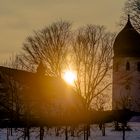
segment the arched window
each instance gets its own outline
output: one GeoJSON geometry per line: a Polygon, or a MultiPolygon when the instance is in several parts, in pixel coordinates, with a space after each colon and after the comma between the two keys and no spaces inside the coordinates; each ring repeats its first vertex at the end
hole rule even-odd
{"type": "Polygon", "coordinates": [[[125,87],[126,90],[130,90],[130,88],[131,90],[130,85],[126,84],[125,87]]]}
{"type": "Polygon", "coordinates": [[[138,62],[137,65],[137,71],[139,71],[140,73],[140,62],[138,62]]]}
{"type": "Polygon", "coordinates": [[[128,61],[126,64],[126,70],[129,71],[130,69],[130,63],[128,61]]]}

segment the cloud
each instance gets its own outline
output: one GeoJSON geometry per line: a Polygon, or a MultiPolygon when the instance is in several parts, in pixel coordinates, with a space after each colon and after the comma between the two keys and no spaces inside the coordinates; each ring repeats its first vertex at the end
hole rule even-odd
{"type": "Polygon", "coordinates": [[[119,18],[122,6],[125,0],[119,0],[115,1],[111,0],[0,0],[0,34],[1,32],[0,39],[0,56],[7,51],[13,53],[13,52],[17,52],[21,50],[22,43],[23,43],[27,36],[31,35],[33,30],[36,30],[44,28],[43,27],[48,25],[53,22],[60,19],[68,20],[74,22],[74,25],[79,26],[86,24],[92,23],[93,24],[103,24],[107,25],[109,29],[115,29],[115,23],[117,19],[119,22],[119,18]]]}

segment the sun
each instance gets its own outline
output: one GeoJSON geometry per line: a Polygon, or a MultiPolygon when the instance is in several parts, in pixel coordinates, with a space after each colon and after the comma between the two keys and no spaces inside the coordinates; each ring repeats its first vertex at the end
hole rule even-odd
{"type": "Polygon", "coordinates": [[[76,79],[76,73],[74,71],[68,70],[64,72],[63,78],[68,84],[73,85],[74,85],[74,83],[76,79]]]}

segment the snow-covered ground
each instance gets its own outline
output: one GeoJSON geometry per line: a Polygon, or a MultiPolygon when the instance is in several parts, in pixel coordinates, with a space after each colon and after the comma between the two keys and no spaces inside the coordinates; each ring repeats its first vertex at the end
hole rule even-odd
{"type": "MultiPolygon", "coordinates": [[[[89,140],[122,140],[122,131],[120,131],[118,132],[113,130],[114,128],[113,129],[113,124],[109,123],[111,124],[106,124],[106,136],[102,136],[102,134],[97,125],[92,126],[91,131],[91,137],[90,135],[89,140]]],[[[126,131],[126,140],[140,140],[140,123],[136,123],[132,122],[128,124],[132,130],[133,131],[126,131]]],[[[0,140],[18,140],[23,140],[22,134],[24,133],[18,131],[18,133],[13,133],[14,136],[9,136],[9,138],[7,139],[7,129],[1,129],[0,132],[0,140]]],[[[63,136],[59,136],[57,137],[50,133],[50,134],[45,135],[44,140],[65,140],[65,137],[63,136]]],[[[35,130],[31,130],[31,138],[29,139],[34,140],[39,140],[39,132],[34,129],[35,130]]],[[[82,134],[81,136],[77,137],[71,137],[69,136],[68,140],[84,140],[84,138],[82,134]]]]}

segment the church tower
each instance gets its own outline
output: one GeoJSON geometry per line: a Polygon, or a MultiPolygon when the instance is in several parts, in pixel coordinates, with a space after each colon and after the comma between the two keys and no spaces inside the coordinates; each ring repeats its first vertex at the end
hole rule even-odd
{"type": "Polygon", "coordinates": [[[130,21],[130,17],[128,15],[128,20],[126,25],[125,26],[120,32],[117,36],[115,40],[113,48],[114,52],[113,65],[113,86],[112,103],[113,109],[122,109],[127,108],[133,111],[140,111],[140,34],[135,30],[130,21]]]}

